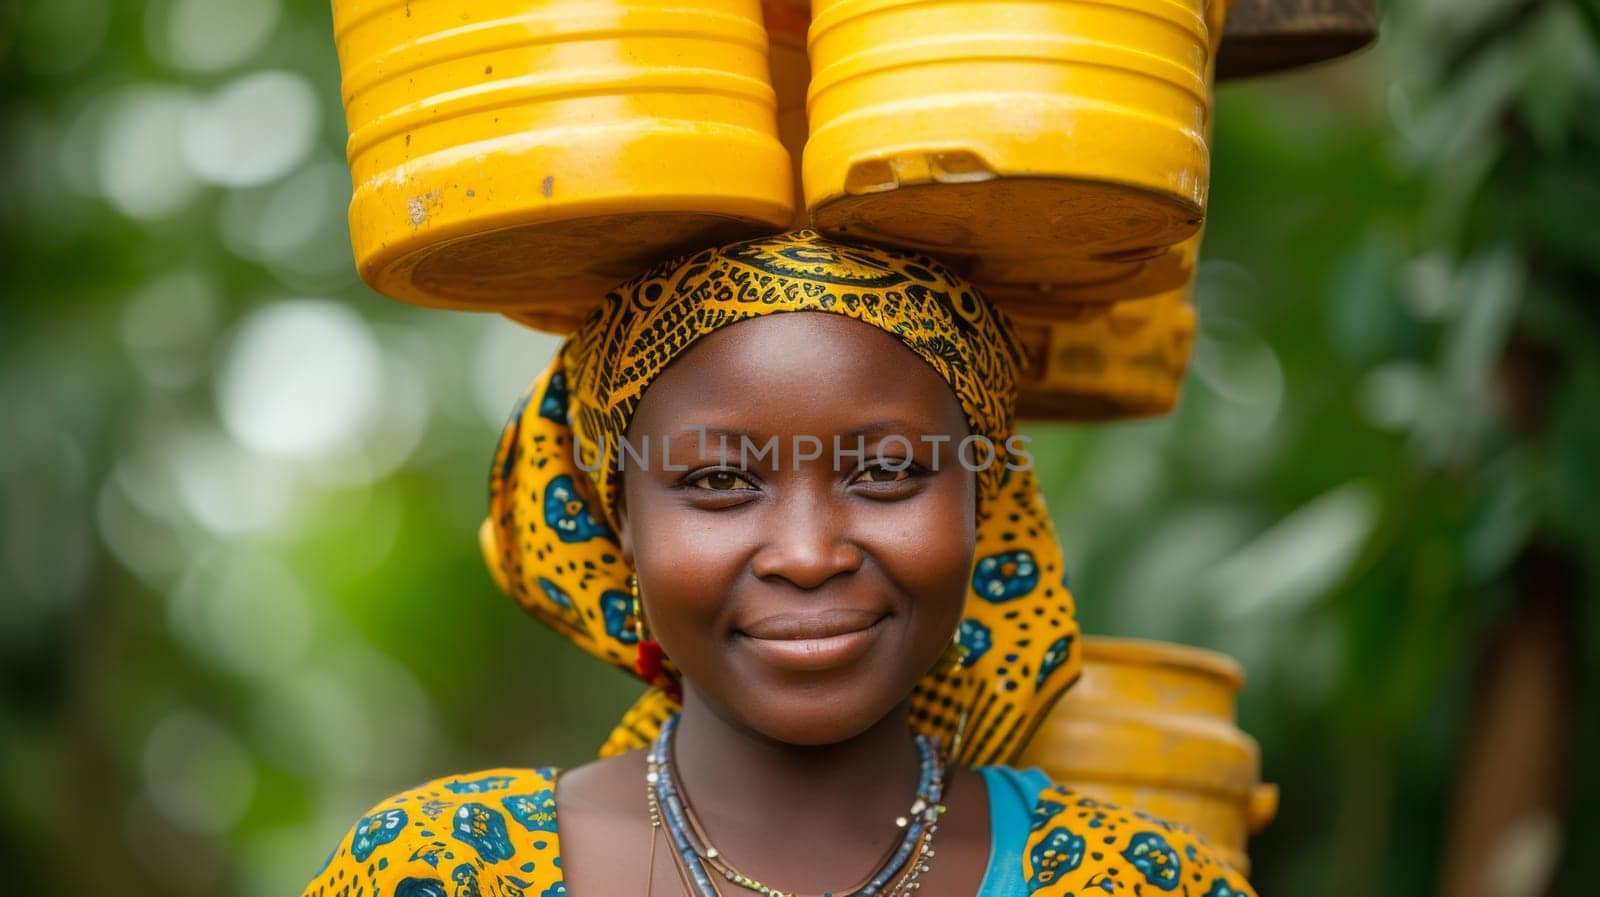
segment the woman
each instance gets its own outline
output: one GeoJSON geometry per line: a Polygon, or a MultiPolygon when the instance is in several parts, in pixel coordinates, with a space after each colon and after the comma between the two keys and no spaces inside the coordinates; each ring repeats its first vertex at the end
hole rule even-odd
{"type": "Polygon", "coordinates": [[[1082,663],[1061,553],[1011,416],[1022,357],[1008,321],[958,277],[928,258],[835,243],[801,232],[705,251],[658,268],[616,290],[567,342],[512,416],[496,456],[482,541],[495,580],[525,607],[592,654],[635,672],[653,685],[608,739],[599,761],[571,770],[504,768],[434,780],[378,804],[334,848],[306,895],[565,895],[859,894],[952,897],[1113,893],[1224,896],[1250,893],[1244,882],[1183,828],[1099,803],[1052,784],[1041,773],[996,766],[1017,753],[1082,663]]]}

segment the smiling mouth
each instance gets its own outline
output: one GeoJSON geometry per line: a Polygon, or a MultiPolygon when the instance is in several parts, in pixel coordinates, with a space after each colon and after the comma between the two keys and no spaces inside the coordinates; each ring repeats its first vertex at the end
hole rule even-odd
{"type": "Polygon", "coordinates": [[[820,671],[847,665],[863,656],[880,637],[889,614],[854,610],[834,610],[815,613],[789,613],[763,618],[736,631],[736,635],[767,664],[792,671],[820,671]]]}

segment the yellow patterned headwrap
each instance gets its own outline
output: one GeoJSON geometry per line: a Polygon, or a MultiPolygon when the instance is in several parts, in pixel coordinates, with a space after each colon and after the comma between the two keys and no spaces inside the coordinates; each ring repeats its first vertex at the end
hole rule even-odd
{"type": "MultiPolygon", "coordinates": [[[[1032,470],[1012,470],[1005,461],[1023,355],[1008,320],[971,286],[929,257],[828,241],[807,230],[703,251],[658,267],[614,290],[563,345],[517,406],[501,438],[491,474],[490,511],[481,531],[482,547],[495,580],[518,603],[586,651],[632,673],[636,650],[628,566],[616,540],[617,451],[643,392],[671,361],[708,333],[752,317],[798,311],[840,313],[892,334],[935,369],[959,399],[973,434],[987,436],[1000,455],[979,471],[975,561],[958,639],[969,651],[959,668],[925,674],[911,698],[913,728],[951,743],[961,730],[957,759],[968,764],[1006,763],[1021,749],[1043,715],[1081,670],[1080,641],[1060,548],[1032,470]]],[[[600,751],[605,756],[648,744],[678,705],[662,688],[653,687],[632,707],[600,751]]]]}

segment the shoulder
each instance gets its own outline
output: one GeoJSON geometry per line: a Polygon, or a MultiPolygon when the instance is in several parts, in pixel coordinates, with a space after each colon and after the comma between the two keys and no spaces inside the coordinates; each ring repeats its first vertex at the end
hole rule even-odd
{"type": "Polygon", "coordinates": [[[304,897],[352,897],[363,894],[382,894],[394,897],[452,897],[459,894],[499,894],[532,897],[564,897],[555,808],[556,768],[498,768],[438,778],[386,798],[363,814],[341,838],[304,892],[304,897]]]}
{"type": "Polygon", "coordinates": [[[1099,894],[1171,894],[1186,897],[1254,897],[1254,893],[1242,875],[1217,857],[1211,846],[1187,827],[1088,797],[1065,786],[1051,785],[1037,793],[1023,859],[1025,877],[1033,897],[1061,897],[1099,894]]]}

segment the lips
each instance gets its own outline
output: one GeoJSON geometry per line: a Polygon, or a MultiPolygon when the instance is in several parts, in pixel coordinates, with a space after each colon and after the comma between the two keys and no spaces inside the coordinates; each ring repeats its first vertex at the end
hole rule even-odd
{"type": "Polygon", "coordinates": [[[783,613],[761,618],[737,629],[743,641],[765,664],[793,671],[818,671],[844,666],[856,660],[868,651],[881,635],[888,613],[851,609],[831,609],[827,610],[783,613]]]}
{"type": "Polygon", "coordinates": [[[753,638],[768,640],[813,640],[848,634],[870,628],[887,614],[880,612],[842,608],[807,612],[782,613],[762,618],[738,628],[742,633],[753,638]]]}

